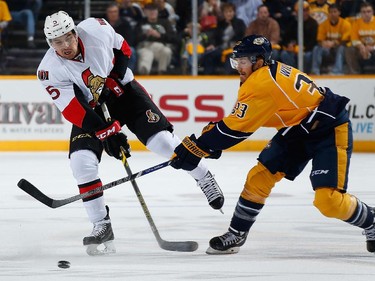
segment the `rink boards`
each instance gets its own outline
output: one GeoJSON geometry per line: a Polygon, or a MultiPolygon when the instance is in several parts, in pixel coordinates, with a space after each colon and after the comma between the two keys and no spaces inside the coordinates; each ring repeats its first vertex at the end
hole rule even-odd
{"type": "MultiPolygon", "coordinates": [[[[0,151],[59,151],[68,149],[68,141],[71,125],[61,115],[46,92],[34,76],[0,76],[0,151]]],[[[140,76],[136,79],[143,85],[152,97],[154,101],[174,125],[176,134],[181,137],[194,133],[199,135],[203,127],[210,121],[218,121],[230,112],[235,102],[239,85],[238,76],[193,77],[189,76],[140,76]]],[[[326,76],[316,77],[316,83],[320,86],[327,86],[340,95],[345,95],[351,99],[348,108],[352,122],[354,137],[354,150],[358,152],[375,152],[375,76],[367,75],[363,76],[326,76]]],[[[276,131],[272,129],[261,128],[246,141],[230,149],[240,151],[260,151],[276,131]]],[[[124,127],[130,141],[133,150],[145,150],[144,146],[124,127]]]]}

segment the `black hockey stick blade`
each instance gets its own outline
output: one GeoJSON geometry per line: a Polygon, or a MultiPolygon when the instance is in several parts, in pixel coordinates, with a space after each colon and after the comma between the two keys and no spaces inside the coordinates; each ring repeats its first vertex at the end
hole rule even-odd
{"type": "Polygon", "coordinates": [[[171,251],[186,252],[193,252],[197,250],[198,248],[198,243],[194,241],[166,241],[164,240],[160,241],[158,240],[159,247],[165,250],[171,251]]]}
{"type": "Polygon", "coordinates": [[[51,208],[57,208],[79,200],[85,198],[89,197],[105,190],[121,184],[135,179],[153,172],[163,168],[169,166],[172,160],[167,161],[159,164],[136,173],[109,183],[105,185],[96,188],[87,192],[63,199],[53,199],[49,197],[43,193],[35,186],[25,179],[21,179],[18,183],[18,187],[42,203],[51,208]]]}

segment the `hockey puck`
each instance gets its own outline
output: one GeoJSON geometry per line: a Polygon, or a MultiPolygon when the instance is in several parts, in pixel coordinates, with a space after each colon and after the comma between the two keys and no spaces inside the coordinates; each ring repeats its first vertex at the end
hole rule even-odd
{"type": "Polygon", "coordinates": [[[62,261],[58,261],[58,267],[61,268],[65,269],[70,268],[70,263],[69,261],[61,260],[62,261]]]}

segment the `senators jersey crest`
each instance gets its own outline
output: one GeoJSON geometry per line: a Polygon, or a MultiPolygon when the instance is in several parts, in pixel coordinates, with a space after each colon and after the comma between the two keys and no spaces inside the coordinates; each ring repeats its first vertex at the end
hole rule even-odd
{"type": "Polygon", "coordinates": [[[96,76],[91,72],[90,68],[88,68],[82,72],[82,78],[85,84],[90,90],[91,93],[93,97],[93,102],[97,103],[99,99],[99,97],[102,91],[104,86],[105,80],[104,78],[97,75],[96,76]]]}

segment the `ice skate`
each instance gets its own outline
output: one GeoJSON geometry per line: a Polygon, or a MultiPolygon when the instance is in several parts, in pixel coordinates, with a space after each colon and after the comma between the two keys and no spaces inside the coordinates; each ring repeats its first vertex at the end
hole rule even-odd
{"type": "Polygon", "coordinates": [[[209,170],[203,179],[197,181],[197,184],[201,189],[205,195],[207,199],[210,206],[214,209],[219,209],[222,213],[221,209],[224,203],[224,196],[213,175],[212,175],[209,170]]]}
{"type": "Polygon", "coordinates": [[[248,232],[242,232],[236,231],[232,229],[229,229],[229,231],[220,236],[215,237],[210,240],[209,245],[210,245],[206,252],[208,254],[218,255],[223,254],[235,254],[239,252],[240,246],[241,246],[245,243],[247,236],[248,232]]]}
{"type": "MultiPolygon", "coordinates": [[[[375,253],[375,221],[372,226],[372,227],[369,228],[364,230],[363,233],[363,235],[366,235],[366,244],[368,252],[375,253]]],[[[375,213],[375,209],[373,207],[372,212],[375,213]]]]}
{"type": "Polygon", "coordinates": [[[94,224],[92,232],[90,235],[83,238],[83,245],[87,247],[86,251],[88,255],[93,256],[98,255],[102,255],[109,254],[117,252],[113,243],[114,236],[109,215],[109,209],[106,205],[107,212],[107,216],[103,219],[95,223],[94,224]]]}

